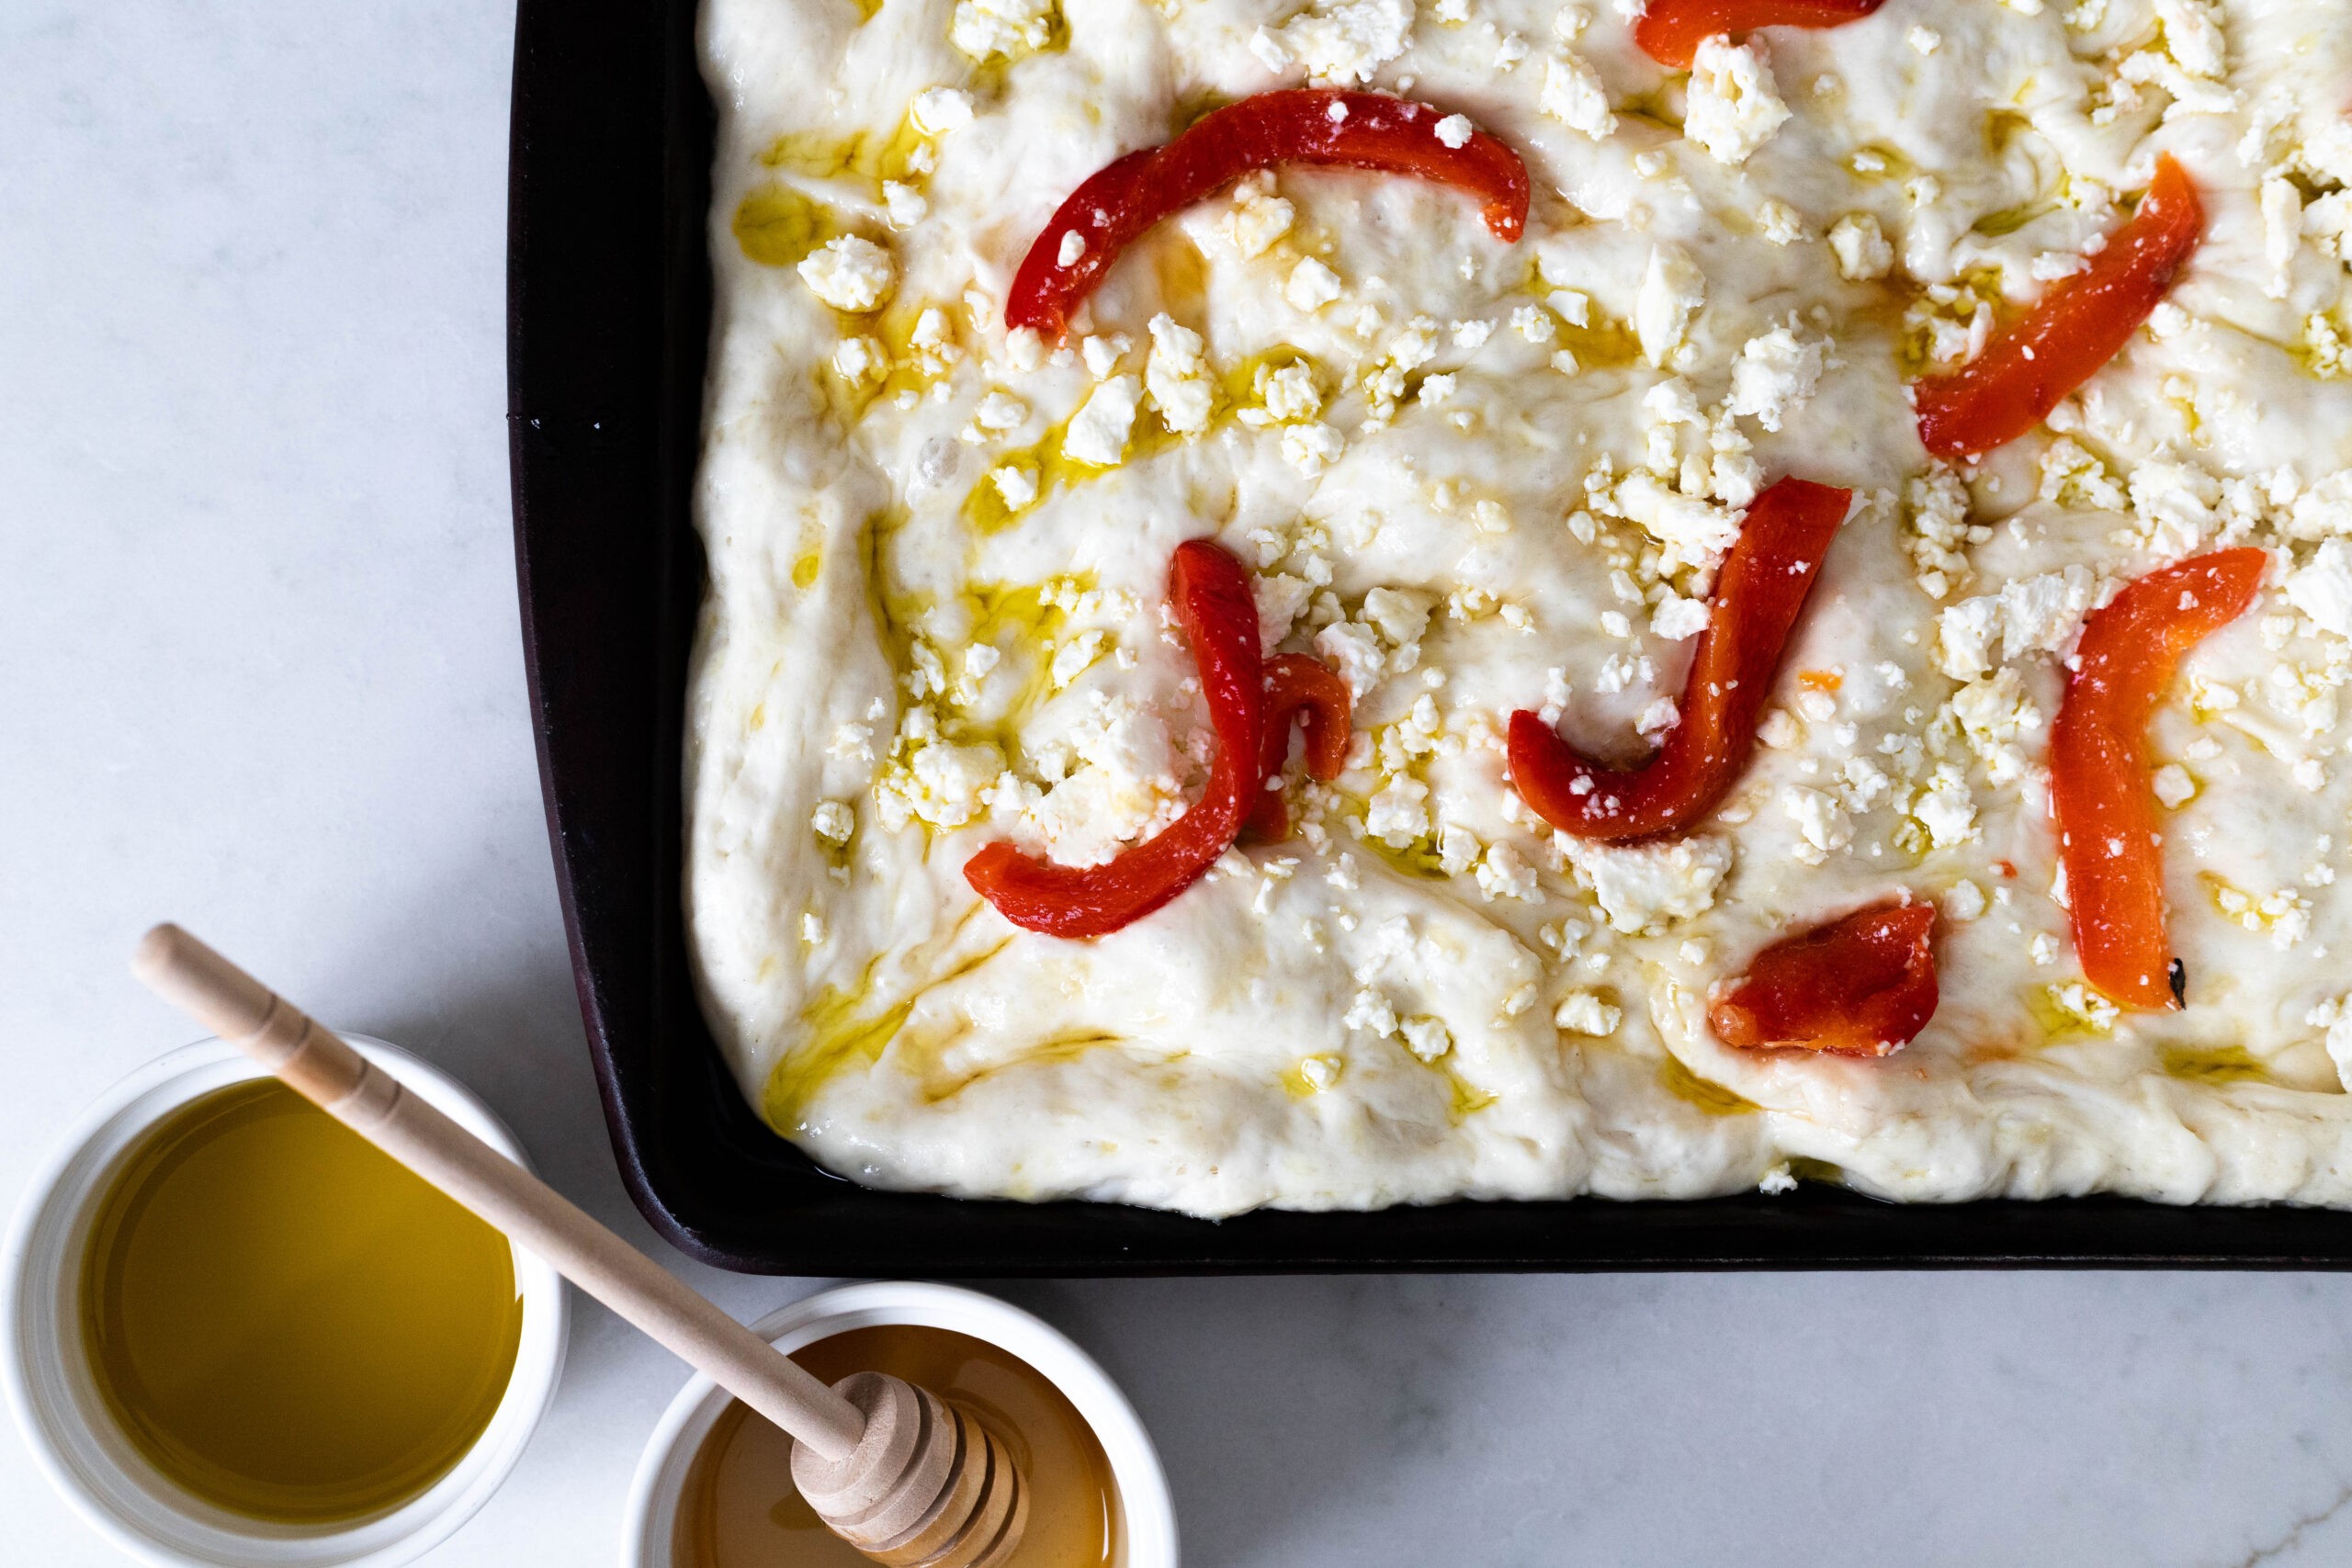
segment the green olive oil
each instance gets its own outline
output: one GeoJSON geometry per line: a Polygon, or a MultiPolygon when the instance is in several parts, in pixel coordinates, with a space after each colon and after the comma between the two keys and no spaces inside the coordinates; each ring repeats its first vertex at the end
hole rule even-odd
{"type": "Polygon", "coordinates": [[[161,1473],[198,1497],[237,1514],[294,1526],[344,1523],[383,1513],[424,1492],[462,1458],[489,1424],[514,1368],[523,1318],[511,1249],[503,1237],[282,1084],[267,1080],[225,1088],[178,1109],[128,1154],[99,1204],[81,1269],[80,1324],[95,1382],[125,1436],[161,1473]]]}

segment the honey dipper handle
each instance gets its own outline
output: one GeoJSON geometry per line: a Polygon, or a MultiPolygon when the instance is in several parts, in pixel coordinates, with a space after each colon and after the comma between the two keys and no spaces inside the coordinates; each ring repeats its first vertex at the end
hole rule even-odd
{"type": "Polygon", "coordinates": [[[509,1160],[207,945],[175,925],[163,923],[145,934],[132,958],[134,975],[410,1169],[514,1241],[548,1260],[568,1279],[827,1460],[842,1461],[856,1448],[866,1421],[860,1410],[523,1168],[509,1160]]]}

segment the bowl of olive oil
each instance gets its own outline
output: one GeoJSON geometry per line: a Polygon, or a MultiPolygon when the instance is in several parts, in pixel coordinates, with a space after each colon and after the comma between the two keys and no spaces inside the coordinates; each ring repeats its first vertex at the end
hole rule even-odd
{"type": "MultiPolygon", "coordinates": [[[[6,1381],[21,1427],[54,1481],[87,1518],[139,1558],[172,1564],[385,1565],[408,1561],[445,1538],[483,1504],[512,1468],[554,1392],[568,1327],[562,1285],[554,1272],[217,1040],[173,1053],[118,1085],[76,1126],[28,1196],[8,1242],[6,1381]]],[[[353,1043],[413,1090],[519,1162],[521,1146],[480,1101],[453,1079],[394,1047],[353,1036],[353,1043]]]]}

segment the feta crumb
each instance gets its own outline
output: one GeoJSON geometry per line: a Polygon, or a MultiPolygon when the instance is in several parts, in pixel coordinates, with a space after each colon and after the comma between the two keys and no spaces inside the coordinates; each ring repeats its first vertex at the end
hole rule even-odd
{"type": "Polygon", "coordinates": [[[1432,1062],[1443,1057],[1452,1047],[1453,1041],[1449,1032],[1442,1021],[1425,1016],[1401,1020],[1397,1031],[1413,1055],[1423,1061],[1432,1062]]]}
{"type": "Polygon", "coordinates": [[[1072,266],[1082,258],[1086,251],[1086,242],[1082,233],[1074,229],[1065,231],[1059,245],[1057,258],[1057,265],[1065,269],[1072,266]]]}
{"type": "Polygon", "coordinates": [[[1458,149],[1467,145],[1474,132],[1474,126],[1467,117],[1457,113],[1442,118],[1435,126],[1436,138],[1445,146],[1451,149],[1458,149]]]}
{"type": "Polygon", "coordinates": [[[1681,343],[1690,317],[1705,304],[1705,280],[1703,273],[1679,245],[1664,244],[1652,248],[1636,299],[1634,323],[1636,335],[1645,357],[1653,367],[1663,367],[1668,355],[1681,343]]]}
{"type": "Polygon", "coordinates": [[[1670,642],[1685,640],[1705,630],[1710,619],[1709,606],[1706,601],[1686,598],[1668,589],[1653,612],[1650,626],[1652,634],[1670,642]]]}
{"type": "Polygon", "coordinates": [[[1204,338],[1163,311],[1154,316],[1149,324],[1152,344],[1145,374],[1145,387],[1166,428],[1178,434],[1197,434],[1208,429],[1214,408],[1214,391],[1207,374],[1204,338]]]}
{"type": "Polygon", "coordinates": [[[2323,629],[2340,637],[2352,637],[2352,545],[2338,537],[2323,541],[2307,562],[2289,574],[2281,588],[2288,602],[2323,629]]]}
{"type": "Polygon", "coordinates": [[[1787,1161],[1781,1161],[1770,1168],[1758,1181],[1757,1190],[1766,1195],[1781,1195],[1796,1190],[1800,1184],[1792,1173],[1787,1161]]]}
{"type": "Polygon", "coordinates": [[[969,124],[974,117],[973,100],[968,93],[953,87],[934,86],[917,94],[910,104],[910,114],[917,130],[927,135],[938,136],[961,129],[969,124]]]}
{"type": "Polygon", "coordinates": [[[1853,841],[1854,830],[1845,808],[1836,798],[1823,792],[1802,786],[1791,786],[1782,792],[1781,802],[1784,812],[1798,827],[1802,842],[1795,852],[1796,858],[1807,864],[1821,864],[1829,853],[1846,849],[1853,841]]]}
{"type": "Polygon", "coordinates": [[[989,477],[1008,509],[1018,512],[1034,503],[1039,492],[1039,481],[1035,470],[1018,465],[1004,465],[990,470],[989,477]]]}
{"type": "Polygon", "coordinates": [[[1336,1084],[1342,1071],[1340,1058],[1329,1054],[1319,1054],[1302,1058],[1298,1069],[1300,1077],[1312,1089],[1318,1091],[1327,1090],[1336,1084]]]}
{"type": "Polygon", "coordinates": [[[1790,118],[1790,111],[1779,96],[1759,38],[1734,46],[1726,35],[1718,34],[1700,43],[1688,84],[1684,133],[1720,163],[1741,164],[1790,118]]]}
{"type": "Polygon", "coordinates": [[[2152,790],[2164,807],[2176,809],[2194,796],[2197,791],[2193,778],[2185,768],[2176,762],[2158,767],[2151,778],[2152,790]]]}
{"type": "Polygon", "coordinates": [[[845,802],[835,800],[820,801],[812,814],[810,826],[818,838],[836,846],[846,844],[854,831],[854,820],[852,809],[845,802]]]}
{"type": "Polygon", "coordinates": [[[821,945],[827,939],[827,926],[821,916],[813,911],[804,911],[800,923],[800,935],[803,942],[812,946],[821,945]]]}
{"type": "Polygon", "coordinates": [[[1948,891],[1942,902],[1942,911],[1947,919],[1955,923],[1966,923],[1981,917],[1987,908],[1987,901],[1982,887],[1973,881],[1962,879],[1948,891]]]}
{"type": "Polygon", "coordinates": [[[1617,126],[1599,76],[1586,62],[1573,52],[1564,51],[1546,61],[1544,79],[1539,99],[1539,111],[1597,141],[1608,137],[1617,126]]]}
{"type": "Polygon", "coordinates": [[[1068,425],[1062,443],[1065,455],[1078,461],[1100,468],[1114,467],[1123,461],[1139,400],[1140,382],[1134,376],[1118,376],[1099,383],[1068,425]]]}
{"type": "Polygon", "coordinates": [[[1429,787],[1408,775],[1397,774],[1369,800],[1364,826],[1367,833],[1394,848],[1406,848],[1429,831],[1429,820],[1425,806],[1429,787]]]}
{"type": "Polygon", "coordinates": [[[1049,41],[1056,15],[1054,0],[958,0],[949,22],[949,41],[970,59],[981,62],[1040,49],[1049,41]]]}
{"type": "Polygon", "coordinates": [[[1931,846],[1939,849],[1951,847],[1975,837],[1973,806],[1963,779],[1956,764],[1939,764],[1927,787],[1914,799],[1909,813],[1927,833],[1931,846]]]}
{"type": "Polygon", "coordinates": [[[1237,250],[1245,257],[1259,257],[1292,229],[1295,209],[1291,202],[1272,194],[1272,175],[1262,174],[1243,179],[1235,188],[1231,210],[1226,220],[1226,233],[1237,250]]]}
{"type": "Polygon", "coordinates": [[[1885,276],[1894,265],[1894,250],[1874,216],[1864,212],[1842,216],[1830,231],[1828,241],[1842,276],[1850,281],[1870,281],[1885,276]]]}
{"type": "Polygon", "coordinates": [[[1315,423],[1283,425],[1280,446],[1283,458],[1302,474],[1313,478],[1322,473],[1341,456],[1344,449],[1344,438],[1338,430],[1327,423],[1315,423]]]}
{"type": "Polygon", "coordinates": [[[2048,987],[2046,995],[2060,1011],[2098,1032],[2104,1032],[2110,1029],[2120,1015],[2118,1006],[2102,995],[2079,982],[2048,987]]]}
{"type": "Polygon", "coordinates": [[[1570,839],[1563,850],[1579,880],[1590,887],[1613,929],[1629,935],[1658,931],[1675,920],[1695,917],[1713,907],[1716,891],[1732,865],[1733,851],[1729,841],[1713,835],[1701,834],[1663,843],[1616,845],[1570,839]]]}
{"type": "Polygon", "coordinates": [[[1757,215],[1759,230],[1768,242],[1779,246],[1786,246],[1806,237],[1803,221],[1793,208],[1778,198],[1768,198],[1758,207],[1757,215]]]}
{"type": "Polygon", "coordinates": [[[1291,272],[1284,287],[1284,297],[1293,308],[1305,313],[1310,313],[1340,298],[1342,288],[1338,275],[1325,264],[1312,257],[1301,259],[1291,272]]]}
{"type": "Polygon", "coordinates": [[[894,289],[897,275],[895,263],[888,249],[861,236],[846,235],[836,238],[798,263],[797,270],[808,287],[827,305],[845,312],[865,313],[878,308],[894,289]]]}
{"type": "Polygon", "coordinates": [[[1812,397],[1826,366],[1828,344],[1825,339],[1801,340],[1788,324],[1747,341],[1734,367],[1728,407],[1732,414],[1754,417],[1767,432],[1780,432],[1786,417],[1812,397]]]}
{"type": "Polygon", "coordinates": [[[1319,0],[1316,6],[1271,32],[1261,28],[1251,42],[1252,51],[1276,73],[1294,60],[1317,82],[1345,85],[1368,83],[1378,68],[1402,54],[1410,42],[1414,14],[1413,0],[1319,0]],[[1261,50],[1258,40],[1262,39],[1271,47],[1261,50]]]}
{"type": "Polygon", "coordinates": [[[1558,1005],[1555,1016],[1555,1024],[1563,1030],[1592,1037],[1606,1037],[1613,1034],[1622,1021],[1622,1010],[1591,991],[1579,989],[1567,992],[1558,1005]]]}
{"type": "Polygon", "coordinates": [[[2010,581],[1996,594],[1968,599],[1941,611],[1938,623],[1939,668],[1955,680],[1973,680],[1996,662],[2006,662],[2027,651],[2058,651],[2071,637],[2090,604],[2094,585],[2088,570],[2071,565],[2063,570],[2010,581]]]}
{"type": "Polygon", "coordinates": [[[901,230],[915,226],[928,214],[928,201],[914,186],[886,180],[882,188],[887,219],[892,228],[901,230]]]}

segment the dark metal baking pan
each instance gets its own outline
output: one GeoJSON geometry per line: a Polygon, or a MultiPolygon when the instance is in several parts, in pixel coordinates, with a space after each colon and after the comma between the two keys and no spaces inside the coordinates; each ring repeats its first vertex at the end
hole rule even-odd
{"type": "Polygon", "coordinates": [[[521,0],[517,30],[510,168],[509,345],[511,461],[523,626],[545,799],[580,998],[615,1152],[628,1190],[651,1224],[692,1256],[737,1270],[824,1274],[995,1275],[1310,1270],[2096,1266],[2337,1268],[2352,1262],[2352,1213],[2286,1208],[2178,1208],[2118,1200],[1896,1207],[1813,1184],[1789,1195],[1690,1202],[1470,1202],[1362,1213],[1259,1213],[1216,1224],[1114,1205],[974,1201],[867,1190],[827,1174],[755,1119],[724,1071],[689,986],[680,897],[680,739],[685,663],[704,570],[689,513],[710,304],[704,224],[714,118],[694,64],[692,0],[521,0]]]}

